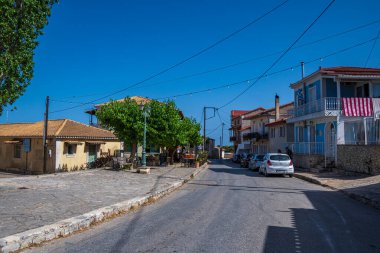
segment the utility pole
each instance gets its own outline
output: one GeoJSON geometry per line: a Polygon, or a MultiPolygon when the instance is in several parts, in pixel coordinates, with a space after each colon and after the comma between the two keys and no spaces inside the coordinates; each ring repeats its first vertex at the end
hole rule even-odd
{"type": "Polygon", "coordinates": [[[302,80],[304,77],[304,72],[305,74],[304,69],[304,63],[302,60],[301,65],[301,70],[302,80]]]}
{"type": "Polygon", "coordinates": [[[215,107],[204,107],[203,109],[204,121],[203,138],[203,151],[205,151],[206,141],[206,121],[208,118],[206,116],[206,110],[209,109],[213,109],[214,111],[214,113],[212,117],[209,118],[211,118],[215,117],[215,111],[218,109],[215,107]]]}
{"type": "Polygon", "coordinates": [[[46,173],[47,169],[46,170],[47,152],[47,143],[48,125],[48,119],[49,101],[49,96],[47,96],[46,99],[46,107],[44,115],[44,124],[43,141],[43,173],[46,173]]]}
{"type": "Polygon", "coordinates": [[[223,121],[222,125],[222,129],[221,142],[221,148],[223,146],[224,134],[224,127],[225,123],[223,121]]]}
{"type": "Polygon", "coordinates": [[[204,110],[203,112],[204,118],[203,133],[203,151],[205,151],[206,139],[206,107],[204,107],[203,110],[204,110]]]}

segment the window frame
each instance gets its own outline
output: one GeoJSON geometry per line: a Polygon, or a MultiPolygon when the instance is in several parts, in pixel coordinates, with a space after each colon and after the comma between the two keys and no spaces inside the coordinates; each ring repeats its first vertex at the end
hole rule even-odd
{"type": "Polygon", "coordinates": [[[14,144],[13,157],[13,158],[20,159],[21,159],[22,153],[22,145],[20,144],[14,144]]]}

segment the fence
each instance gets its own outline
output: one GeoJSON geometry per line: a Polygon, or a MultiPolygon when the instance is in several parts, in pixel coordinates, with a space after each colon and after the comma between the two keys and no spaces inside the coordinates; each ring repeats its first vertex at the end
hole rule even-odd
{"type": "Polygon", "coordinates": [[[292,151],[295,154],[313,154],[324,155],[324,143],[322,142],[303,142],[301,143],[289,143],[288,146],[292,151]]]}
{"type": "Polygon", "coordinates": [[[288,110],[288,114],[293,116],[291,117],[297,117],[312,113],[319,112],[326,110],[330,110],[333,111],[337,110],[341,110],[341,98],[331,97],[326,97],[316,100],[312,101],[308,103],[295,107],[294,109],[288,110]]]}

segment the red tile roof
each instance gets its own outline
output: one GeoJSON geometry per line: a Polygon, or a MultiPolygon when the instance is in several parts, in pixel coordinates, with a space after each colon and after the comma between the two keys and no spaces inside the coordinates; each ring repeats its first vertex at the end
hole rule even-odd
{"type": "MultiPolygon", "coordinates": [[[[83,124],[78,122],[66,119],[60,119],[56,120],[48,120],[48,137],[66,138],[95,139],[104,139],[117,140],[116,136],[110,131],[83,124]]],[[[38,121],[40,122],[25,123],[0,124],[0,138],[6,137],[15,138],[24,138],[43,137],[44,121],[38,121]]]]}
{"type": "Polygon", "coordinates": [[[376,78],[380,77],[380,68],[365,68],[361,67],[343,66],[337,66],[339,67],[321,68],[311,74],[296,82],[290,85],[293,87],[298,84],[302,83],[311,78],[319,73],[327,75],[336,76],[340,76],[344,77],[345,76],[361,76],[370,78],[371,77],[376,77],[376,78]]]}
{"type": "Polygon", "coordinates": [[[232,110],[231,113],[231,117],[234,118],[241,115],[247,113],[245,112],[249,112],[249,110],[232,110]]]}
{"type": "Polygon", "coordinates": [[[285,124],[287,119],[288,118],[282,118],[278,120],[270,123],[265,124],[265,126],[272,127],[278,125],[285,124]]]}

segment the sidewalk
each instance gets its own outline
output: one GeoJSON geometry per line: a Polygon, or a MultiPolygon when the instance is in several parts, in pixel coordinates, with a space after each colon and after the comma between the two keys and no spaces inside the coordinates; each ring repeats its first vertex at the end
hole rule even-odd
{"type": "Polygon", "coordinates": [[[51,175],[13,177],[15,178],[0,178],[0,239],[0,252],[10,252],[48,240],[67,235],[113,216],[154,200],[174,190],[201,171],[201,169],[176,167],[158,167],[151,169],[151,174],[140,174],[128,171],[115,171],[100,169],[51,175]]]}
{"type": "Polygon", "coordinates": [[[380,209],[380,175],[374,176],[348,176],[339,174],[332,172],[320,173],[300,172],[296,172],[294,176],[301,179],[333,189],[341,192],[345,194],[354,199],[358,200],[375,208],[380,209]]]}

